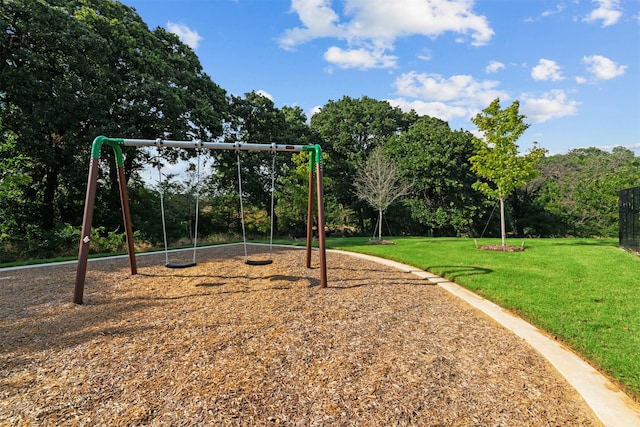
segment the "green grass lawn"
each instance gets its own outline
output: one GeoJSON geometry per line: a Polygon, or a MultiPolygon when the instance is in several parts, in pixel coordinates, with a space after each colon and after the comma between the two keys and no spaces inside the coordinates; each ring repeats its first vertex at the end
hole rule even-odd
{"type": "MultiPolygon", "coordinates": [[[[332,239],[327,240],[327,247],[371,254],[405,263],[447,278],[512,311],[551,334],[574,349],[621,383],[636,398],[640,397],[640,258],[620,249],[616,239],[526,239],[524,252],[496,252],[476,250],[473,239],[451,238],[387,238],[397,245],[367,245],[367,238],[332,239]]],[[[499,243],[496,239],[478,239],[478,244],[499,243]]],[[[523,240],[511,239],[508,244],[520,245],[523,240]]]]}

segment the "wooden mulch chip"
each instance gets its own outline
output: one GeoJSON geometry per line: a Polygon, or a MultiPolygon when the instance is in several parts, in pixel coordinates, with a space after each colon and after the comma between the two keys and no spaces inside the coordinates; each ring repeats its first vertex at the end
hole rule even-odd
{"type": "MultiPolygon", "coordinates": [[[[275,248],[273,265],[245,266],[241,245],[200,250],[197,267],[180,270],[165,269],[163,254],[139,257],[139,275],[130,276],[126,259],[89,262],[84,306],[72,304],[75,265],[0,272],[0,425],[124,425],[409,426],[596,426],[601,424],[580,396],[533,348],[489,318],[429,282],[410,273],[337,253],[327,253],[329,288],[319,289],[319,268],[304,268],[304,250],[275,248]]],[[[256,258],[264,248],[252,247],[256,258]]]]}

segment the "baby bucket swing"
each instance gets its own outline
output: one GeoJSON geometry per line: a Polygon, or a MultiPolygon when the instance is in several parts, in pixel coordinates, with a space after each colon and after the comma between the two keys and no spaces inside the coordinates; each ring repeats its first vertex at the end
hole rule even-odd
{"type": "Polygon", "coordinates": [[[244,250],[245,264],[250,265],[267,265],[273,263],[273,241],[274,219],[275,168],[276,162],[276,157],[275,142],[271,146],[272,159],[271,176],[271,203],[270,226],[270,234],[268,258],[262,259],[248,259],[247,242],[243,201],[242,181],[241,170],[240,150],[236,149],[238,176],[238,182],[240,206],[240,213],[243,238],[243,246],[244,250]]]}
{"type": "Polygon", "coordinates": [[[161,163],[158,161],[160,196],[161,214],[163,235],[165,258],[165,267],[177,269],[193,267],[197,265],[196,258],[197,248],[198,230],[199,208],[199,193],[200,171],[200,151],[198,148],[197,153],[196,180],[195,207],[194,235],[193,244],[192,261],[183,263],[171,262],[169,258],[169,253],[166,227],[164,198],[164,191],[162,178],[161,163]]]}

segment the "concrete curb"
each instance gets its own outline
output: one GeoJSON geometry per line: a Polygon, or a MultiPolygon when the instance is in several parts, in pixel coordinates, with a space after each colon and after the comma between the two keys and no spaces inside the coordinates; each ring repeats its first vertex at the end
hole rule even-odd
{"type": "Polygon", "coordinates": [[[405,264],[373,256],[338,250],[328,250],[328,252],[340,253],[372,261],[414,274],[439,286],[486,314],[524,340],[534,348],[548,360],[582,396],[586,402],[605,426],[614,427],[640,427],[640,406],[624,393],[612,382],[565,346],[545,335],[541,330],[497,305],[454,283],[438,276],[405,264]]]}

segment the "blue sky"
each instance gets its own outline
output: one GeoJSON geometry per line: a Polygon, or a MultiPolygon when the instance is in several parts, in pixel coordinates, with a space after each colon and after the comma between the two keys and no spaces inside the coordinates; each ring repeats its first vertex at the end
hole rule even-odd
{"type": "Polygon", "coordinates": [[[469,119],[499,97],[504,108],[517,99],[531,126],[518,142],[523,151],[535,140],[552,154],[565,154],[569,149],[594,146],[607,150],[619,144],[640,153],[640,0],[253,0],[123,0],[126,5],[134,7],[150,28],[161,26],[175,33],[195,50],[207,74],[228,93],[239,95],[256,90],[271,98],[277,106],[300,106],[309,117],[330,100],[338,100],[346,95],[356,98],[367,96],[448,121],[452,128],[476,131],[469,119]]]}

